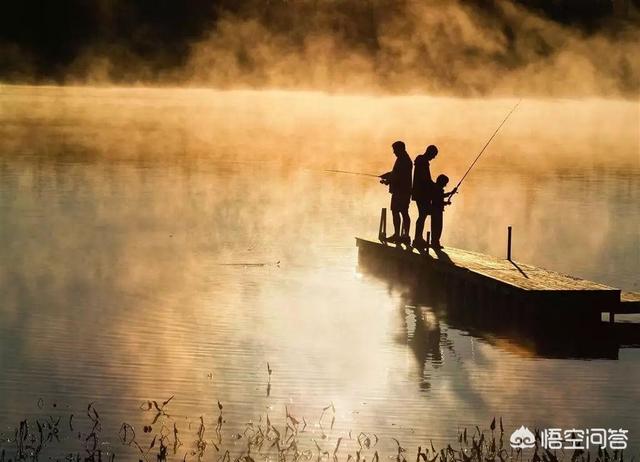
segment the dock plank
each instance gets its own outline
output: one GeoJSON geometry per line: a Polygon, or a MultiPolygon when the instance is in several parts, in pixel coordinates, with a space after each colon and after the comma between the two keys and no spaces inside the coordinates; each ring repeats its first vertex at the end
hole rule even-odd
{"type": "Polygon", "coordinates": [[[621,294],[621,302],[619,308],[615,310],[615,313],[624,314],[640,314],[640,293],[629,292],[623,291],[621,294]]]}
{"type": "MultiPolygon", "coordinates": [[[[398,251],[410,252],[421,258],[431,258],[437,262],[452,265],[495,279],[523,290],[548,291],[619,291],[617,289],[598,283],[578,278],[568,275],[523,263],[504,259],[471,251],[449,247],[445,247],[442,252],[447,258],[443,259],[431,250],[428,257],[419,253],[415,249],[398,251]]],[[[371,242],[375,245],[385,245],[371,242]]]]}
{"type": "Polygon", "coordinates": [[[394,277],[401,277],[409,284],[422,285],[423,277],[431,275],[427,286],[433,281],[440,281],[441,286],[453,291],[459,297],[486,306],[490,313],[500,309],[510,321],[525,319],[530,323],[537,323],[552,319],[556,321],[574,323],[579,320],[582,325],[593,325],[602,323],[602,313],[607,313],[609,323],[615,323],[617,314],[640,314],[640,293],[624,292],[617,288],[516,261],[512,261],[472,251],[448,247],[437,253],[430,249],[428,254],[412,249],[405,249],[371,240],[356,238],[360,263],[394,277]]]}
{"type": "MultiPolygon", "coordinates": [[[[413,248],[408,250],[369,240],[355,238],[361,254],[368,258],[373,258],[382,262],[394,262],[403,267],[414,267],[416,271],[431,270],[447,273],[491,290],[499,290],[516,296],[525,301],[552,307],[571,309],[581,308],[594,313],[614,311],[621,306],[621,293],[620,289],[516,261],[512,261],[472,251],[448,247],[443,248],[441,252],[435,253],[432,249],[428,254],[422,254],[413,248]]],[[[629,295],[628,308],[640,302],[640,298],[636,301],[629,295]]]]}
{"type": "Polygon", "coordinates": [[[621,302],[625,303],[634,304],[640,304],[640,293],[638,293],[623,291],[621,294],[621,302]]]}

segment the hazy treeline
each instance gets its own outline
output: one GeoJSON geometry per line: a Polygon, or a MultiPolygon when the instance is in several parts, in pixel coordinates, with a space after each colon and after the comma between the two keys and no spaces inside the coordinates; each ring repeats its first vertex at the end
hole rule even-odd
{"type": "Polygon", "coordinates": [[[39,0],[28,0],[4,3],[0,21],[0,79],[6,82],[53,83],[188,84],[223,87],[233,86],[314,88],[337,90],[421,91],[452,94],[501,94],[505,93],[635,95],[640,87],[640,68],[633,58],[638,50],[640,0],[247,0],[135,1],[115,0],[43,2],[39,0]]]}

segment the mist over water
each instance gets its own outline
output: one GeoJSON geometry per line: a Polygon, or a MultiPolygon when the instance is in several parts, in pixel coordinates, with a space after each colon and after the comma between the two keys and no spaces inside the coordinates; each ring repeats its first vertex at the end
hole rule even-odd
{"type": "MultiPolygon", "coordinates": [[[[439,306],[418,306],[400,289],[358,270],[353,236],[375,236],[380,208],[388,205],[389,195],[376,179],[324,172],[333,168],[378,174],[392,167],[391,142],[404,139],[413,158],[432,142],[441,149],[431,172],[448,174],[454,185],[516,99],[481,100],[422,96],[348,96],[314,92],[2,86],[0,90],[0,298],[0,434],[9,434],[21,418],[39,413],[38,400],[82,414],[94,400],[105,420],[105,431],[115,434],[123,421],[141,424],[140,402],[176,396],[171,405],[185,431],[202,414],[210,424],[217,416],[217,399],[224,403],[229,434],[266,413],[283,414],[285,405],[311,422],[332,401],[338,414],[329,442],[352,431],[375,432],[392,452],[394,436],[411,450],[429,440],[447,445],[463,425],[488,425],[494,415],[503,417],[508,430],[517,426],[599,427],[628,428],[633,436],[640,434],[637,418],[639,350],[620,348],[616,360],[548,359],[509,338],[482,338],[433,317],[439,306]],[[267,398],[267,361],[274,370],[267,398]]],[[[597,99],[524,99],[445,212],[444,244],[503,256],[507,225],[514,226],[514,259],[630,290],[639,291],[640,116],[637,101],[597,99]]]]}
{"type": "MultiPolygon", "coordinates": [[[[172,78],[192,84],[223,86],[229,88],[285,88],[319,89],[342,92],[419,93],[474,96],[487,95],[594,95],[635,97],[640,90],[640,70],[633,58],[640,50],[636,7],[630,7],[628,15],[607,18],[601,28],[588,29],[555,21],[535,8],[525,8],[526,2],[499,1],[477,2],[461,0],[441,1],[370,0],[366,2],[313,0],[289,3],[242,2],[235,12],[222,15],[212,29],[191,44],[185,66],[171,74],[172,78]]],[[[118,72],[105,73],[103,59],[96,74],[91,60],[77,70],[86,78],[95,75],[107,80],[117,76],[118,72]]]]}

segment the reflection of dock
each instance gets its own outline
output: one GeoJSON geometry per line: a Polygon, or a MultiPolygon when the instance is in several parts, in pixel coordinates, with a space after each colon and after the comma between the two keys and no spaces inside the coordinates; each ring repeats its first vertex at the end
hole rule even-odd
{"type": "MultiPolygon", "coordinates": [[[[517,292],[508,296],[510,285],[503,282],[486,283],[487,275],[476,276],[474,271],[486,272],[486,266],[498,272],[501,266],[488,264],[470,270],[463,265],[465,255],[476,255],[473,261],[484,255],[452,249],[435,256],[421,255],[414,252],[359,239],[359,271],[385,281],[394,289],[402,293],[402,313],[411,312],[416,326],[408,342],[421,364],[429,360],[440,361],[441,348],[447,347],[446,330],[440,328],[441,321],[447,326],[467,333],[499,348],[508,350],[519,355],[550,358],[617,359],[619,348],[640,348],[640,323],[601,323],[600,318],[600,307],[586,308],[575,301],[562,306],[562,297],[548,305],[543,297],[537,303],[526,296],[520,297],[517,292]]],[[[640,298],[640,294],[622,293],[623,303],[618,302],[618,312],[638,312],[636,303],[640,298]]],[[[518,264],[519,268],[531,279],[533,267],[518,264]]],[[[597,285],[615,293],[620,291],[597,285]]],[[[491,256],[488,261],[500,262],[491,256]]]]}
{"type": "Polygon", "coordinates": [[[602,313],[616,313],[640,313],[640,295],[625,293],[621,300],[621,290],[596,283],[508,260],[459,249],[446,248],[436,253],[422,254],[413,249],[407,250],[398,247],[356,238],[360,261],[368,264],[381,265],[388,271],[395,271],[420,277],[428,273],[436,273],[444,278],[448,286],[453,286],[460,296],[471,297],[488,309],[503,308],[510,319],[520,318],[544,320],[565,318],[577,322],[600,322],[602,313]]]}

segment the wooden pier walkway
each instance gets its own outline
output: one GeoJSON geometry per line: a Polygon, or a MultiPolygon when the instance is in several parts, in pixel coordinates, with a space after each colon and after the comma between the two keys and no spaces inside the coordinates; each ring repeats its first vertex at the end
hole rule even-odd
{"type": "Polygon", "coordinates": [[[616,313],[640,313],[640,294],[624,293],[619,289],[511,260],[499,258],[470,251],[447,247],[437,252],[420,253],[414,249],[407,249],[360,238],[355,238],[359,251],[359,258],[370,261],[374,259],[390,267],[399,266],[409,269],[415,274],[423,274],[427,272],[435,272],[463,284],[466,290],[470,288],[481,296],[488,295],[497,300],[509,300],[510,304],[536,316],[556,315],[560,317],[567,316],[600,323],[602,313],[609,313],[609,320],[613,321],[616,313]]]}

